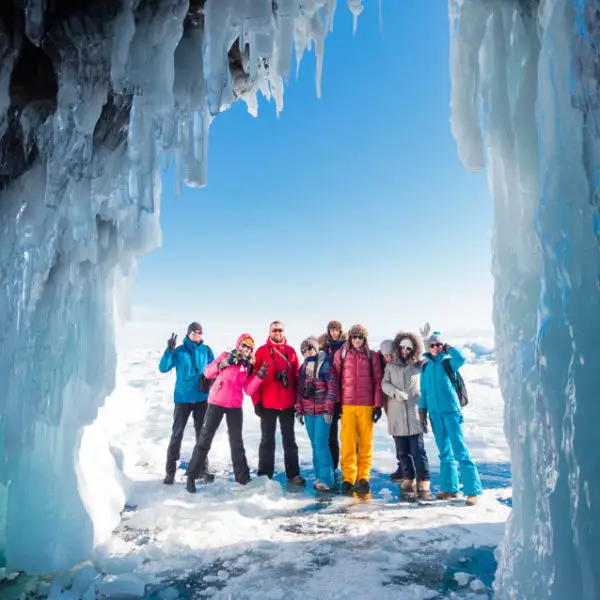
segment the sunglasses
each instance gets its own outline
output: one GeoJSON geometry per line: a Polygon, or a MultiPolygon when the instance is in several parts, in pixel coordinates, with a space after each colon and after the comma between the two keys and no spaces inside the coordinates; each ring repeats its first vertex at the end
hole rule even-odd
{"type": "Polygon", "coordinates": [[[245,343],[241,343],[240,345],[240,349],[248,349],[248,350],[252,351],[253,347],[245,343]]]}
{"type": "Polygon", "coordinates": [[[444,345],[441,343],[430,343],[430,348],[441,347],[444,345]]]}
{"type": "Polygon", "coordinates": [[[191,330],[190,335],[202,335],[202,331],[192,331],[191,330]]]}
{"type": "Polygon", "coordinates": [[[283,333],[284,331],[284,329],[282,328],[275,328],[271,329],[271,332],[276,333],[283,333]]]}
{"type": "Polygon", "coordinates": [[[409,345],[400,345],[400,347],[402,350],[411,351],[413,350],[413,347],[409,345]]]}
{"type": "Polygon", "coordinates": [[[364,336],[362,335],[354,335],[353,334],[352,339],[360,339],[360,340],[364,339],[364,336]]]}
{"type": "Polygon", "coordinates": [[[302,354],[305,354],[309,352],[316,352],[314,348],[313,347],[309,347],[302,350],[302,354]]]}

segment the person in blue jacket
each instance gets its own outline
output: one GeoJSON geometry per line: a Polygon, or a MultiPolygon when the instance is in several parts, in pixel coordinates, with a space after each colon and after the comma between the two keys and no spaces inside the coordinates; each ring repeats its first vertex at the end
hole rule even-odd
{"type": "MultiPolygon", "coordinates": [[[[200,323],[192,322],[188,327],[187,335],[181,345],[177,346],[177,337],[174,332],[167,343],[167,347],[161,359],[159,366],[159,372],[166,373],[175,367],[176,373],[176,380],[174,392],[174,414],[171,438],[167,452],[166,473],[163,483],[173,485],[183,436],[189,417],[193,415],[194,426],[197,440],[200,433],[206,413],[208,394],[208,383],[202,376],[206,366],[214,360],[214,354],[210,347],[204,344],[202,337],[203,332],[200,323]]],[[[200,477],[211,482],[215,476],[208,472],[208,460],[200,477]]]]}
{"type": "Polygon", "coordinates": [[[441,491],[436,497],[441,500],[456,498],[458,494],[458,476],[456,462],[458,461],[462,483],[467,505],[474,505],[482,491],[478,470],[470,456],[464,440],[462,424],[463,419],[460,401],[455,388],[442,362],[448,360],[452,370],[455,374],[467,360],[460,351],[443,342],[440,332],[434,332],[427,341],[430,351],[423,356],[428,360],[421,369],[419,410],[422,427],[427,432],[427,413],[431,423],[435,440],[439,451],[441,482],[441,491]]]}

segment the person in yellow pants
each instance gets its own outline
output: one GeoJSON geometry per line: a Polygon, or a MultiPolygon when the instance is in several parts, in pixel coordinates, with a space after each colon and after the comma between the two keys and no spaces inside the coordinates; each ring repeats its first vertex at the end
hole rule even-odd
{"type": "Polygon", "coordinates": [[[364,494],[370,491],[370,474],[372,463],[373,426],[382,416],[382,365],[379,353],[370,349],[368,345],[368,332],[363,325],[355,325],[350,329],[347,342],[335,353],[334,368],[341,384],[341,445],[342,493],[349,493],[353,491],[364,494]]]}

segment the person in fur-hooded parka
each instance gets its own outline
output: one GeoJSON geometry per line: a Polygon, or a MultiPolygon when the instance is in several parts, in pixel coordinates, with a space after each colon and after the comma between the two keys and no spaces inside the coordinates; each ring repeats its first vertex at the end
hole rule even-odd
{"type": "Polygon", "coordinates": [[[430,497],[429,483],[430,477],[427,454],[424,447],[423,432],[419,416],[418,407],[420,396],[420,374],[422,362],[423,346],[419,336],[413,333],[401,332],[394,338],[392,360],[386,366],[382,383],[382,391],[389,396],[387,419],[388,417],[388,432],[394,438],[399,468],[390,476],[394,480],[404,479],[401,488],[407,494],[413,493],[418,485],[419,496],[430,497]]]}

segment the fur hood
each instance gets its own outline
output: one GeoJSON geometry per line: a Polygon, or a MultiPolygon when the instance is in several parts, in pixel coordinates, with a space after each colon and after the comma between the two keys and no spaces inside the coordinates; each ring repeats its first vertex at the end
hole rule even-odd
{"type": "MultiPolygon", "coordinates": [[[[318,339],[319,348],[320,350],[324,350],[327,348],[328,344],[328,333],[323,333],[325,334],[320,335],[318,339]]],[[[347,339],[347,333],[343,331],[342,330],[340,340],[345,342],[347,339]]]]}
{"type": "Polygon", "coordinates": [[[410,339],[414,349],[407,359],[407,364],[418,364],[422,361],[423,355],[423,345],[419,336],[410,332],[399,332],[396,336],[393,343],[394,350],[393,357],[394,362],[401,363],[403,362],[400,357],[400,342],[404,339],[410,339]]]}

